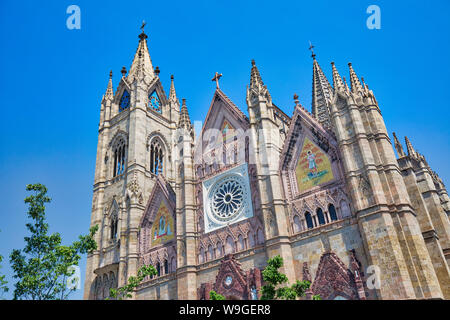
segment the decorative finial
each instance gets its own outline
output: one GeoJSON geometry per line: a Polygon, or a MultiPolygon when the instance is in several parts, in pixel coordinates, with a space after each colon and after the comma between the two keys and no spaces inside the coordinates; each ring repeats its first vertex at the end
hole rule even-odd
{"type": "Polygon", "coordinates": [[[111,69],[110,72],[110,74],[109,75],[111,80],[113,73],[111,69]]]}
{"type": "Polygon", "coordinates": [[[174,78],[174,75],[171,75],[171,80],[175,79],[174,78]]]}
{"type": "Polygon", "coordinates": [[[216,81],[216,88],[219,89],[219,80],[222,76],[222,74],[220,74],[217,72],[216,72],[214,77],[213,77],[212,81],[216,81]]]}
{"type": "Polygon", "coordinates": [[[295,93],[293,97],[295,103],[297,106],[299,102],[298,98],[300,97],[295,93]]]}
{"type": "Polygon", "coordinates": [[[312,53],[311,57],[314,59],[315,59],[315,55],[316,56],[313,49],[314,49],[314,47],[311,42],[312,41],[309,41],[310,47],[309,45],[309,49],[312,53]]]}
{"type": "Polygon", "coordinates": [[[184,105],[185,107],[186,103],[186,98],[182,98],[182,105],[184,105]]]}
{"type": "Polygon", "coordinates": [[[147,35],[145,33],[144,29],[146,24],[145,20],[144,20],[141,27],[140,27],[142,31],[140,35],[139,36],[139,37],[141,41],[145,39],[147,39],[147,35]]]}
{"type": "Polygon", "coordinates": [[[251,63],[253,67],[256,65],[255,61],[256,60],[252,59],[251,63]]]}
{"type": "Polygon", "coordinates": [[[126,68],[127,67],[123,66],[121,72],[123,77],[125,77],[125,76],[127,72],[126,68]]]}
{"type": "Polygon", "coordinates": [[[154,70],[156,75],[159,75],[160,71],[159,67],[157,65],[155,69],[156,70],[154,70]]]}

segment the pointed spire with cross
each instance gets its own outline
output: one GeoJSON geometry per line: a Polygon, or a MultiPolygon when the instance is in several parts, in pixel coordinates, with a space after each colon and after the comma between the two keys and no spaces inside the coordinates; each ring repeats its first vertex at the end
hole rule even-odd
{"type": "Polygon", "coordinates": [[[216,89],[219,89],[219,80],[222,76],[222,74],[220,74],[217,72],[216,72],[214,77],[213,77],[212,81],[216,81],[216,89]]]}
{"type": "Polygon", "coordinates": [[[145,33],[144,29],[146,25],[146,23],[144,19],[140,28],[142,31],[140,35],[139,36],[140,40],[142,40],[147,39],[147,35],[145,33]]]}
{"type": "Polygon", "coordinates": [[[311,57],[314,59],[315,59],[315,55],[316,56],[314,52],[314,47],[311,42],[312,41],[309,41],[310,47],[309,45],[309,49],[312,53],[311,57]]]}

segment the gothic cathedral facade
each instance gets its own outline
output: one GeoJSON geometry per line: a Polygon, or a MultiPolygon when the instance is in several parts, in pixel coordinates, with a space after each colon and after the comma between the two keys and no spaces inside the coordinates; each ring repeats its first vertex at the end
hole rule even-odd
{"type": "Polygon", "coordinates": [[[276,106],[253,60],[247,94],[248,117],[220,90],[216,73],[217,87],[199,136],[195,135],[185,98],[178,102],[172,75],[170,91],[166,94],[160,81],[158,67],[153,67],[147,45],[147,36],[143,31],[139,36],[139,44],[130,69],[123,68],[119,85],[114,91],[111,74],[101,105],[91,222],[100,227],[95,237],[99,248],[87,257],[84,299],[103,299],[109,296],[109,289],[123,286],[129,277],[135,275],[141,265],[154,265],[159,275],[144,280],[133,294],[134,299],[209,299],[209,291],[214,290],[229,299],[259,299],[263,284],[262,271],[270,257],[280,255],[284,261],[282,269],[290,281],[307,280],[312,282],[305,299],[320,293],[322,299],[450,299],[450,201],[443,182],[406,138],[406,153],[395,135],[390,139],[375,95],[349,64],[350,88],[332,63],[332,86],[313,55],[313,80],[312,113],[308,112],[294,95],[294,112],[290,117],[276,106]]]}

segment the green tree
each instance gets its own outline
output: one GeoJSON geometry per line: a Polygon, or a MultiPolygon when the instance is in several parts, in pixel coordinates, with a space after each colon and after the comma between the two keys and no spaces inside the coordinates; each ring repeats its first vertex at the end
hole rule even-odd
{"type": "Polygon", "coordinates": [[[224,296],[215,292],[214,290],[211,290],[209,294],[210,296],[210,300],[226,300],[224,296]]]}
{"type": "Polygon", "coordinates": [[[262,288],[261,300],[268,300],[279,299],[294,300],[305,295],[306,290],[310,287],[310,281],[301,281],[297,280],[295,283],[290,286],[284,284],[288,283],[288,279],[286,275],[278,271],[283,265],[283,259],[278,255],[274,257],[269,259],[267,267],[262,272],[264,280],[266,284],[262,288]]]}
{"type": "Polygon", "coordinates": [[[78,264],[82,254],[90,253],[98,247],[93,237],[99,226],[91,227],[88,235],[79,236],[79,240],[74,242],[69,246],[62,245],[61,235],[57,233],[49,234],[49,226],[46,222],[45,211],[45,204],[51,201],[47,194],[47,188],[41,184],[26,185],[26,190],[33,194],[25,198],[28,208],[27,217],[32,220],[25,225],[31,235],[24,238],[26,244],[23,250],[14,249],[10,255],[10,261],[14,274],[14,278],[19,280],[15,283],[14,299],[51,300],[67,299],[69,295],[77,288],[69,282],[75,280],[73,276],[75,271],[73,267],[78,264]]]}
{"type": "MultiPolygon", "coordinates": [[[[3,294],[9,291],[9,288],[7,286],[7,281],[5,279],[5,275],[0,275],[0,299],[3,299],[3,294]]],[[[3,256],[0,255],[0,264],[3,260],[3,256]]],[[[0,267],[1,269],[1,264],[0,267]]]]}
{"type": "Polygon", "coordinates": [[[143,280],[148,276],[153,276],[157,275],[157,271],[155,267],[151,265],[145,266],[140,267],[138,271],[138,275],[129,277],[126,285],[120,288],[116,289],[110,288],[110,296],[106,300],[114,299],[121,300],[132,297],[132,293],[143,280]]]}

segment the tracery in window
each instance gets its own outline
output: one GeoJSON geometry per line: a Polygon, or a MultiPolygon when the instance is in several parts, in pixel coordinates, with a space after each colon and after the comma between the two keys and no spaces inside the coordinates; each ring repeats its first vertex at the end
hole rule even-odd
{"type": "Polygon", "coordinates": [[[305,213],[305,218],[307,225],[308,229],[310,229],[314,227],[314,226],[311,214],[308,212],[305,213]]]}
{"type": "Polygon", "coordinates": [[[119,112],[120,112],[128,108],[129,108],[130,104],[130,95],[127,90],[124,90],[124,91],[120,100],[119,105],[119,112]]]}
{"type": "Polygon", "coordinates": [[[329,204],[328,210],[330,215],[331,221],[335,221],[337,220],[337,216],[335,208],[333,204],[329,204]]]}
{"type": "Polygon", "coordinates": [[[118,227],[118,218],[117,211],[114,211],[112,214],[110,224],[111,222],[110,229],[110,238],[113,240],[117,239],[118,227]]]}
{"type": "Polygon", "coordinates": [[[322,225],[326,223],[325,220],[323,212],[321,208],[318,208],[316,212],[318,220],[320,225],[322,225]]]}
{"type": "Polygon", "coordinates": [[[113,169],[113,177],[117,176],[123,173],[125,169],[126,163],[126,146],[125,142],[123,138],[120,138],[114,146],[113,149],[114,160],[113,169]]]}
{"type": "Polygon", "coordinates": [[[164,154],[162,146],[158,139],[154,139],[151,144],[150,149],[150,171],[155,174],[158,175],[158,174],[163,172],[164,158],[164,154]]]}
{"type": "Polygon", "coordinates": [[[160,99],[155,89],[148,97],[148,107],[160,113],[162,112],[160,99]]]}

